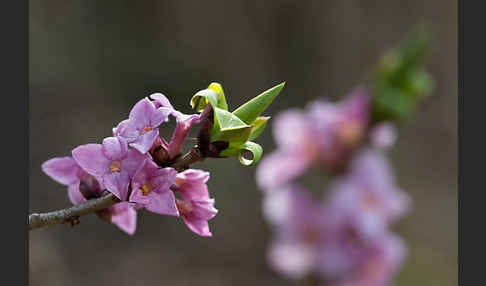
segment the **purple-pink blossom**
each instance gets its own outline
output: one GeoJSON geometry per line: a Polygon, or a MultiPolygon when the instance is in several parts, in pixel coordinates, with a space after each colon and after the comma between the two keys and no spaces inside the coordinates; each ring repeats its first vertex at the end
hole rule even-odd
{"type": "Polygon", "coordinates": [[[56,181],[61,184],[68,186],[68,196],[71,202],[76,205],[85,202],[87,197],[97,197],[102,188],[96,179],[87,173],[70,157],[57,157],[46,161],[42,165],[43,172],[56,181]],[[85,194],[83,195],[80,189],[82,188],[85,194]]]}
{"type": "Polygon", "coordinates": [[[212,236],[209,227],[208,220],[212,219],[218,212],[214,207],[215,200],[210,198],[206,183],[209,178],[209,173],[199,170],[189,169],[177,174],[177,175],[174,181],[178,191],[180,192],[182,199],[176,199],[177,208],[184,221],[190,230],[201,236],[212,236]]]}
{"type": "Polygon", "coordinates": [[[326,211],[320,203],[313,200],[305,189],[296,185],[289,185],[284,187],[278,192],[273,192],[266,195],[264,202],[264,213],[267,218],[272,224],[275,230],[276,236],[272,241],[267,253],[268,260],[271,266],[277,271],[290,278],[297,279],[302,278],[311,273],[315,273],[318,268],[318,263],[321,254],[320,250],[326,242],[331,229],[331,222],[326,211]]]}
{"type": "Polygon", "coordinates": [[[390,122],[384,122],[378,124],[371,130],[370,135],[370,140],[372,145],[379,149],[386,150],[393,146],[395,142],[397,137],[397,133],[396,126],[390,122]]]}
{"type": "Polygon", "coordinates": [[[329,205],[343,217],[345,217],[356,224],[358,230],[364,235],[368,237],[379,235],[387,230],[389,224],[394,222],[409,210],[411,199],[396,184],[391,168],[387,159],[380,151],[372,149],[364,149],[355,156],[351,162],[348,173],[337,179],[331,187],[329,194],[329,205]]]}
{"type": "Polygon", "coordinates": [[[376,240],[371,244],[364,248],[360,254],[355,257],[355,262],[352,269],[344,274],[334,278],[329,285],[334,286],[386,286],[391,285],[394,277],[402,265],[406,257],[406,247],[402,239],[395,235],[387,233],[376,240]]]}
{"type": "Polygon", "coordinates": [[[193,124],[196,124],[200,122],[201,118],[200,114],[195,114],[187,115],[182,113],[178,111],[174,108],[166,97],[161,93],[155,93],[148,96],[154,100],[153,102],[157,108],[165,111],[175,117],[177,124],[167,148],[168,153],[170,158],[174,158],[182,152],[182,147],[183,143],[191,128],[193,124]]]}
{"type": "Polygon", "coordinates": [[[152,161],[147,161],[142,169],[137,172],[133,178],[131,183],[132,189],[129,201],[142,205],[146,209],[155,213],[166,215],[179,216],[173,191],[169,189],[172,185],[177,174],[176,170],[172,168],[160,168],[152,161]]]}
{"type": "MultiPolygon", "coordinates": [[[[360,229],[360,225],[353,222],[346,214],[345,206],[333,206],[337,201],[328,201],[322,203],[311,196],[308,191],[297,185],[287,185],[278,191],[266,194],[264,202],[264,214],[273,227],[275,233],[267,252],[268,262],[272,268],[287,277],[294,279],[301,279],[309,275],[315,275],[330,285],[342,286],[347,285],[356,285],[385,286],[397,271],[405,256],[405,246],[398,237],[390,233],[387,229],[377,234],[371,238],[364,235],[360,229]]],[[[355,208],[353,204],[348,208],[355,208]]]]}
{"type": "Polygon", "coordinates": [[[104,186],[119,199],[123,201],[127,200],[128,189],[130,180],[139,169],[143,167],[145,161],[148,157],[133,149],[128,149],[127,143],[122,137],[108,137],[103,140],[102,144],[88,144],[79,146],[72,151],[72,155],[77,164],[89,174],[101,179],[104,186]]]}
{"type": "Polygon", "coordinates": [[[161,123],[168,121],[169,110],[161,108],[157,108],[154,103],[147,98],[144,98],[137,102],[130,112],[129,119],[123,121],[118,124],[118,126],[113,129],[114,136],[118,136],[124,138],[129,144],[132,147],[144,154],[151,148],[159,134],[158,126],[159,127],[161,123]]]}
{"type": "Polygon", "coordinates": [[[359,87],[352,91],[346,98],[339,102],[333,103],[323,100],[314,101],[305,110],[291,109],[279,114],[274,121],[273,135],[278,147],[277,151],[264,158],[257,170],[256,179],[260,188],[267,191],[286,183],[302,174],[312,165],[333,171],[343,168],[350,154],[363,139],[369,120],[369,90],[365,87],[359,87]]]}
{"type": "MultiPolygon", "coordinates": [[[[42,170],[51,178],[60,183],[68,186],[68,196],[71,202],[76,205],[86,202],[89,199],[97,198],[102,196],[104,187],[96,178],[86,172],[70,157],[59,157],[50,159],[42,164],[42,170]]],[[[136,227],[136,211],[132,205],[123,203],[118,203],[110,207],[97,212],[99,216],[112,223],[125,232],[129,234],[134,234],[136,227]]]]}

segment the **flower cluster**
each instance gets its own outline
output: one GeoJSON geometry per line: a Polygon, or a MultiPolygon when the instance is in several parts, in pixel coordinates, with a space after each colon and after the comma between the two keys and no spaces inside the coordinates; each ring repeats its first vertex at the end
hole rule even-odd
{"type": "Polygon", "coordinates": [[[263,209],[265,217],[276,233],[268,250],[268,261],[275,270],[290,278],[299,279],[311,276],[330,285],[388,285],[404,259],[405,247],[401,239],[390,231],[390,225],[407,212],[411,200],[397,185],[384,152],[393,145],[396,135],[395,127],[391,122],[372,123],[370,112],[372,101],[370,88],[361,85],[341,101],[334,103],[321,100],[314,101],[304,110],[292,109],[279,114],[275,120],[273,132],[278,149],[263,160],[257,171],[257,183],[264,193],[263,209]],[[316,198],[306,189],[295,180],[305,174],[309,168],[318,169],[332,178],[320,200],[316,198]]]}
{"type": "Polygon", "coordinates": [[[122,121],[112,129],[113,136],[103,139],[101,144],[85,144],[72,149],[72,157],[53,158],[43,164],[42,169],[46,174],[58,182],[68,186],[68,196],[72,203],[77,205],[92,199],[103,197],[110,193],[119,200],[116,204],[95,212],[99,217],[113,223],[128,234],[133,234],[136,228],[137,210],[144,209],[154,213],[172,216],[181,216],[189,229],[201,236],[211,236],[208,221],[218,213],[214,206],[215,202],[209,195],[207,184],[210,174],[201,170],[189,169],[189,165],[207,158],[239,157],[240,162],[244,165],[250,165],[259,161],[263,151],[262,147],[253,141],[261,134],[270,116],[260,116],[281,91],[285,83],[272,87],[242,105],[232,112],[228,111],[228,106],[222,86],[218,83],[213,82],[205,89],[199,91],[191,98],[190,105],[200,113],[190,115],[177,111],[163,94],[155,93],[138,101],[131,110],[127,119],[122,121]],[[197,138],[197,144],[183,156],[183,145],[190,130],[196,124],[201,124],[197,138]],[[168,121],[171,116],[176,119],[176,127],[169,142],[159,135],[159,126],[168,121]],[[254,156],[249,160],[242,155],[250,153],[254,156]]]}
{"type": "Polygon", "coordinates": [[[216,215],[217,211],[214,207],[214,199],[210,198],[206,183],[211,175],[203,170],[187,169],[181,172],[169,166],[174,159],[181,156],[183,143],[192,125],[200,122],[205,114],[186,115],[174,109],[165,96],[157,92],[137,102],[130,111],[128,118],[119,123],[113,130],[113,136],[103,139],[101,144],[85,144],[72,149],[72,157],[53,158],[43,164],[42,169],[46,174],[58,182],[68,186],[68,195],[71,202],[76,205],[111,193],[121,201],[112,206],[97,212],[98,217],[113,223],[128,234],[132,234],[136,231],[137,210],[144,209],[154,213],[172,216],[181,216],[189,229],[201,236],[212,236],[207,222],[216,215]],[[159,126],[169,120],[169,116],[175,117],[177,124],[173,135],[169,143],[159,136],[159,126]],[[180,198],[176,198],[176,193],[180,194],[180,198]]]}

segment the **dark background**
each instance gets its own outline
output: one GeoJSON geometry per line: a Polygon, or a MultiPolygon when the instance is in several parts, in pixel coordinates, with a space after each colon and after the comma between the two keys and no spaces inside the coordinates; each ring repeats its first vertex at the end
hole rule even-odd
{"type": "MultiPolygon", "coordinates": [[[[409,257],[396,285],[456,285],[457,281],[457,104],[457,1],[277,1],[83,1],[30,1],[30,117],[31,172],[30,211],[45,211],[63,208],[69,205],[65,187],[54,182],[41,172],[40,164],[51,157],[69,155],[72,148],[84,143],[95,143],[110,135],[112,127],[127,116],[132,105],[140,98],[156,91],[164,92],[178,110],[190,113],[189,98],[214,80],[223,84],[231,110],[260,92],[282,81],[287,81],[286,88],[265,114],[275,115],[278,111],[291,106],[303,107],[306,101],[319,97],[339,98],[362,80],[385,50],[393,46],[418,23],[427,23],[433,34],[428,67],[436,80],[436,91],[417,111],[413,118],[401,126],[397,145],[390,153],[400,185],[414,198],[414,211],[398,224],[396,229],[409,243],[409,257]]],[[[83,218],[80,227],[54,226],[29,232],[29,272],[31,285],[193,285],[292,285],[267,267],[264,258],[270,232],[261,215],[261,196],[254,183],[255,167],[241,167],[236,159],[210,160],[196,166],[211,171],[210,191],[220,212],[211,222],[214,238],[201,238],[190,232],[179,219],[139,211],[137,234],[131,237],[92,216],[83,218]]],[[[259,139],[268,154],[274,147],[269,128],[259,139]]],[[[168,138],[173,124],[161,131],[168,138]]]]}

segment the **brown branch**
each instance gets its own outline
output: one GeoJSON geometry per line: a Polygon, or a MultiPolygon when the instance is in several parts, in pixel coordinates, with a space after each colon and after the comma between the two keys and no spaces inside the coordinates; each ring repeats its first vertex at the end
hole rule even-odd
{"type": "MultiPolygon", "coordinates": [[[[74,225],[79,223],[79,217],[91,213],[105,209],[121,201],[111,193],[103,197],[89,200],[84,203],[64,209],[45,213],[33,213],[29,215],[29,230],[35,229],[49,225],[56,224],[70,223],[74,225]]],[[[171,166],[179,172],[186,170],[191,164],[204,160],[197,146],[192,148],[189,152],[177,159],[171,166]]]]}

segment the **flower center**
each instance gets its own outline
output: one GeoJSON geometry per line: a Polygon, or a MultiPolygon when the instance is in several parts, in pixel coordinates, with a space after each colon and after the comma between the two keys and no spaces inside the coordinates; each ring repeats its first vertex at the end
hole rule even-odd
{"type": "Polygon", "coordinates": [[[176,204],[177,208],[181,215],[187,214],[191,212],[192,210],[192,206],[190,202],[185,201],[177,199],[176,200],[176,204]]]}
{"type": "Polygon", "coordinates": [[[140,132],[142,134],[144,134],[152,130],[153,130],[151,126],[147,126],[143,128],[140,132]]]}
{"type": "Polygon", "coordinates": [[[302,239],[309,244],[316,244],[320,241],[320,237],[321,235],[319,230],[314,227],[306,227],[303,232],[302,235],[302,239]]]}
{"type": "Polygon", "coordinates": [[[375,208],[379,207],[380,203],[379,199],[374,195],[369,193],[365,193],[364,196],[362,203],[365,209],[370,210],[377,209],[375,208]]]}
{"type": "Polygon", "coordinates": [[[149,194],[152,190],[152,186],[150,182],[146,182],[145,184],[140,187],[142,188],[140,188],[143,195],[145,195],[149,194]]]}
{"type": "Polygon", "coordinates": [[[338,129],[338,136],[341,141],[345,144],[350,147],[354,147],[359,141],[361,139],[363,130],[362,129],[358,121],[350,121],[345,123],[338,129]]]}
{"type": "Polygon", "coordinates": [[[114,173],[115,172],[119,173],[121,168],[121,162],[119,161],[112,161],[109,166],[110,173],[114,173]]]}

